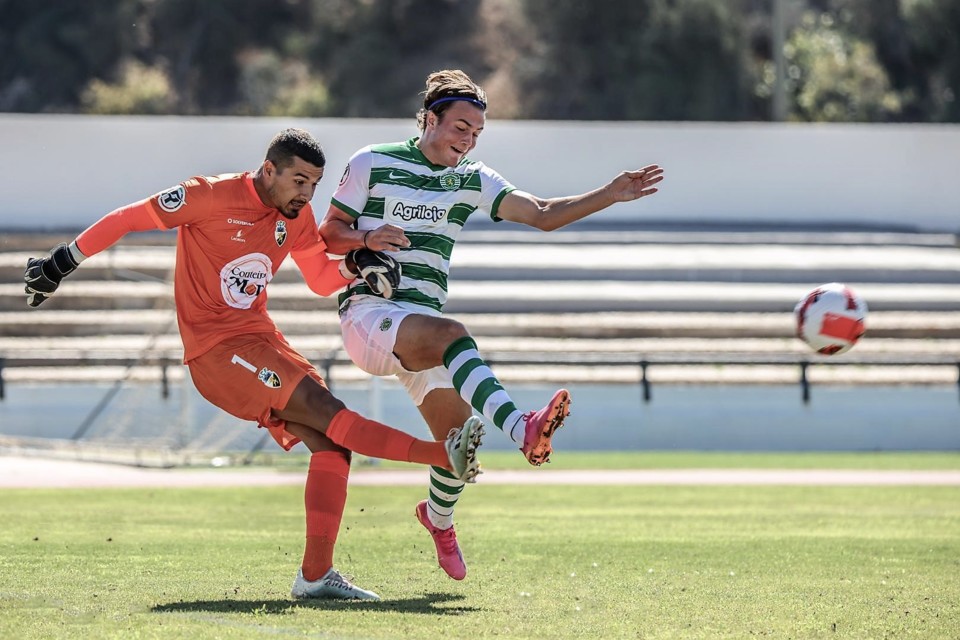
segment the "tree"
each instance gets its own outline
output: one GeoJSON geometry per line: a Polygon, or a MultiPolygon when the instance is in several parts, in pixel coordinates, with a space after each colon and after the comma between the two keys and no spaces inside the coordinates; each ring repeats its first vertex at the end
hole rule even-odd
{"type": "Polygon", "coordinates": [[[612,0],[602,3],[585,3],[574,0],[526,0],[524,4],[530,25],[539,45],[536,59],[527,61],[522,82],[530,99],[526,117],[587,119],[698,120],[735,120],[750,115],[746,33],[741,26],[741,1],[719,2],[708,0],[612,0]]]}
{"type": "Polygon", "coordinates": [[[791,97],[790,114],[792,119],[804,121],[854,122],[886,121],[895,119],[901,109],[900,96],[892,89],[884,68],[879,64],[871,44],[834,28],[830,14],[815,15],[811,12],[804,17],[803,25],[792,34],[786,47],[789,75],[788,92],[791,97]]]}
{"type": "Polygon", "coordinates": [[[955,0],[915,0],[908,4],[906,13],[909,30],[908,36],[917,66],[924,70],[918,90],[922,111],[929,121],[960,122],[960,35],[960,4],[955,0]]]}

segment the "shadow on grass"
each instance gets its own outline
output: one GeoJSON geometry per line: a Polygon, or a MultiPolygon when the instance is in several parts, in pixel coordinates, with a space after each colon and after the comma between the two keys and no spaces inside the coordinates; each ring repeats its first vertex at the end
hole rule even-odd
{"type": "Polygon", "coordinates": [[[205,612],[228,613],[292,614],[298,609],[320,609],[334,611],[373,611],[441,615],[457,615],[481,611],[480,608],[469,606],[444,606],[450,603],[458,602],[465,599],[464,595],[444,593],[428,593],[420,597],[385,600],[372,602],[351,600],[211,600],[189,601],[156,605],[150,609],[154,612],[167,612],[190,613],[205,612]]]}

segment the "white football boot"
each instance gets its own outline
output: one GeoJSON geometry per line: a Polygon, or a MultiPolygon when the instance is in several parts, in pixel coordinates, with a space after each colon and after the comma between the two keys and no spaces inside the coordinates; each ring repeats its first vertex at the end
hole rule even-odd
{"type": "Polygon", "coordinates": [[[445,442],[445,447],[455,476],[461,481],[468,483],[475,483],[477,475],[481,472],[476,453],[484,433],[484,426],[482,420],[475,416],[470,416],[461,428],[451,429],[445,442]]]}
{"type": "Polygon", "coordinates": [[[381,599],[377,593],[357,587],[349,581],[333,568],[330,568],[324,576],[315,581],[308,581],[303,577],[302,569],[299,569],[291,591],[291,597],[299,599],[311,598],[318,599],[361,600],[377,601],[381,599]]]}

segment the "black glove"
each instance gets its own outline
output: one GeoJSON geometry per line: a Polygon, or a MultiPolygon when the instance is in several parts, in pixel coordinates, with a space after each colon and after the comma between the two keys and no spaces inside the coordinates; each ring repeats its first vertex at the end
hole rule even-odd
{"type": "Polygon", "coordinates": [[[387,299],[392,298],[400,282],[402,270],[400,263],[387,254],[369,249],[356,249],[349,252],[345,257],[346,268],[364,280],[374,293],[387,299]]]}
{"type": "Polygon", "coordinates": [[[24,274],[25,290],[27,297],[27,302],[30,307],[37,307],[55,292],[63,278],[73,272],[79,264],[74,258],[66,244],[61,243],[52,250],[47,258],[29,258],[24,274]]]}

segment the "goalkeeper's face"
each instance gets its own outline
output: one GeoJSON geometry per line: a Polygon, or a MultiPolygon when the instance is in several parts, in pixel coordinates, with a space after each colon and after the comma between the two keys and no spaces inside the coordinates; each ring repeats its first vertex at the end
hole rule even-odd
{"type": "Polygon", "coordinates": [[[294,157],[292,164],[281,169],[269,162],[271,170],[265,171],[265,188],[272,205],[286,218],[293,219],[297,217],[300,211],[312,198],[319,182],[323,175],[324,169],[311,164],[298,157],[294,157]]]}

